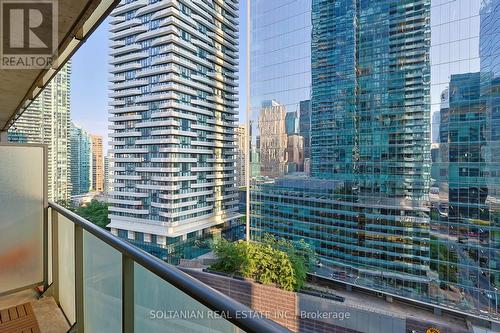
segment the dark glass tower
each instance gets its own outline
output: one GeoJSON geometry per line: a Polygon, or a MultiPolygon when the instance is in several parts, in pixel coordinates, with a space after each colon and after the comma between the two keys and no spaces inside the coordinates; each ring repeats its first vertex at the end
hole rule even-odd
{"type": "Polygon", "coordinates": [[[498,135],[500,126],[500,23],[500,0],[484,1],[480,10],[479,43],[480,68],[474,71],[451,75],[444,94],[446,107],[440,110],[439,141],[439,157],[435,169],[439,169],[438,188],[432,201],[431,216],[431,268],[439,282],[439,294],[443,297],[441,301],[477,314],[490,313],[494,316],[498,316],[498,289],[500,285],[500,234],[499,230],[500,222],[498,199],[500,179],[500,136],[498,135]]]}
{"type": "MultiPolygon", "coordinates": [[[[497,318],[500,263],[499,193],[500,161],[500,65],[500,0],[473,1],[387,0],[315,0],[300,2],[258,0],[252,3],[251,90],[252,120],[257,121],[262,101],[274,99],[291,111],[300,103],[300,135],[304,137],[305,173],[272,177],[262,174],[253,177],[250,191],[251,219],[251,236],[257,240],[265,233],[296,240],[303,239],[314,247],[324,265],[315,271],[318,275],[467,312],[474,315],[497,318]],[[434,115],[435,137],[431,145],[431,111],[434,115]],[[306,148],[310,141],[310,156],[306,148]]],[[[253,139],[256,145],[265,134],[256,130],[253,139]]]]}
{"type": "Polygon", "coordinates": [[[332,239],[336,250],[331,252],[331,260],[338,260],[355,270],[374,270],[376,275],[382,269],[395,272],[383,282],[395,286],[404,281],[420,281],[412,286],[427,291],[426,281],[429,268],[429,222],[427,200],[430,166],[430,107],[429,103],[430,85],[430,1],[341,1],[313,0],[312,5],[312,38],[311,47],[312,69],[312,111],[311,116],[312,178],[337,180],[332,204],[336,206],[344,239],[332,239]]]}
{"type": "Polygon", "coordinates": [[[299,106],[299,133],[304,139],[304,159],[311,159],[311,137],[310,139],[311,131],[311,100],[306,100],[304,101],[300,101],[299,106]]]}

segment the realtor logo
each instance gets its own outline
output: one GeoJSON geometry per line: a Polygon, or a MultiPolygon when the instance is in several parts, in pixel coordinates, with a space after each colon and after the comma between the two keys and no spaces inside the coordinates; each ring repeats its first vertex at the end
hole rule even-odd
{"type": "Polygon", "coordinates": [[[57,51],[58,37],[58,25],[57,0],[39,0],[35,1],[23,0],[0,0],[0,34],[2,39],[0,53],[1,59],[0,64],[0,68],[7,69],[33,69],[48,68],[51,66],[53,57],[57,51]]]}

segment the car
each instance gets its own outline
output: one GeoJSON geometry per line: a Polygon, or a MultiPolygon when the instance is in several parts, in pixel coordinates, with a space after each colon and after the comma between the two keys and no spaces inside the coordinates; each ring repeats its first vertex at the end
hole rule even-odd
{"type": "Polygon", "coordinates": [[[491,300],[495,300],[496,298],[494,294],[494,293],[486,291],[481,292],[489,299],[491,300]]]}

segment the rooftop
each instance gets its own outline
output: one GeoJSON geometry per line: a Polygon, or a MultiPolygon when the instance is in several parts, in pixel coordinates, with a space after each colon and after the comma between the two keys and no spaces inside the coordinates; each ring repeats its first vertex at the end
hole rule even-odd
{"type": "Polygon", "coordinates": [[[464,317],[454,316],[448,313],[442,313],[438,315],[432,312],[431,308],[426,308],[413,304],[392,298],[388,298],[381,294],[377,295],[360,289],[354,289],[348,290],[345,285],[338,283],[324,283],[313,285],[314,289],[328,293],[332,293],[345,298],[343,305],[354,308],[389,316],[407,319],[408,318],[416,320],[435,324],[436,325],[448,327],[451,332],[470,332],[464,317]]]}

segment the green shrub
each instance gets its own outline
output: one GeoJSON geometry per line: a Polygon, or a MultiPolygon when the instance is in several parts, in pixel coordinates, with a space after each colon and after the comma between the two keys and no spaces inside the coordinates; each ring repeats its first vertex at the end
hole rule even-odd
{"type": "Polygon", "coordinates": [[[97,200],[93,199],[91,202],[85,205],[82,205],[74,209],[75,213],[93,223],[102,228],[106,228],[109,223],[108,212],[108,204],[104,202],[101,202],[97,200]]]}
{"type": "Polygon", "coordinates": [[[244,266],[245,267],[249,265],[246,261],[247,256],[245,255],[246,249],[245,244],[239,243],[232,243],[222,238],[217,240],[212,244],[212,248],[217,255],[220,260],[215,264],[211,268],[215,270],[227,273],[232,274],[238,273],[242,271],[244,266]]]}
{"type": "Polygon", "coordinates": [[[213,243],[212,247],[219,260],[216,264],[212,265],[211,269],[227,273],[233,275],[239,275],[246,278],[250,278],[264,284],[274,284],[285,290],[292,291],[298,291],[304,285],[306,278],[306,274],[315,257],[314,253],[305,242],[297,244],[281,239],[276,239],[271,236],[266,236],[262,243],[240,241],[236,242],[231,242],[221,239],[213,243]]]}
{"type": "Polygon", "coordinates": [[[57,203],[89,221],[93,223],[102,228],[107,229],[107,226],[110,222],[108,215],[108,203],[99,201],[93,198],[89,203],[85,204],[77,205],[71,200],[61,200],[57,202],[57,203]]]}

